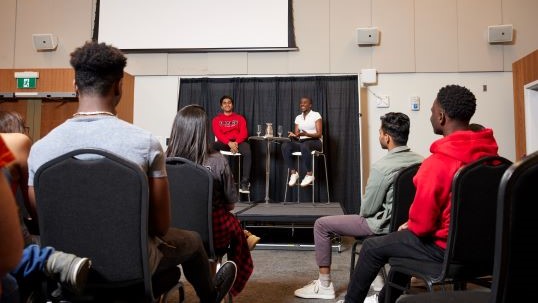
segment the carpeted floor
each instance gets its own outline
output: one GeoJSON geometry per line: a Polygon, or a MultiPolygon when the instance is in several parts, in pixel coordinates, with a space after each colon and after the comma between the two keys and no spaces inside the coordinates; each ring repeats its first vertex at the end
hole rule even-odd
{"type": "MultiPolygon", "coordinates": [[[[344,247],[341,253],[333,252],[332,277],[337,297],[335,300],[313,300],[296,298],[294,295],[294,290],[303,286],[313,279],[317,279],[318,275],[317,266],[315,262],[314,251],[267,250],[255,249],[252,253],[255,267],[254,272],[245,288],[233,301],[237,303],[254,303],[273,302],[286,303],[335,302],[339,299],[343,299],[349,279],[350,255],[350,249],[353,239],[349,238],[343,238],[344,247]]],[[[186,294],[186,298],[185,302],[199,302],[190,284],[182,278],[184,282],[186,294]]],[[[171,296],[167,302],[177,302],[177,296],[171,296]]]]}

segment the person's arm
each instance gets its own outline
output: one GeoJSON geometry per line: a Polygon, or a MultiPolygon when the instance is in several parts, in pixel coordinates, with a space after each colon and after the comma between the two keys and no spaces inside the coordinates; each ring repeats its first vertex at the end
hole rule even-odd
{"type": "Polygon", "coordinates": [[[28,188],[28,158],[32,143],[31,139],[27,136],[23,134],[16,134],[20,136],[17,136],[13,142],[13,146],[9,146],[16,158],[16,167],[18,172],[17,181],[22,193],[24,201],[23,202],[31,217],[32,218],[37,218],[37,213],[36,215],[35,208],[30,203],[28,188]]]}
{"type": "Polygon", "coordinates": [[[163,177],[159,178],[148,178],[149,188],[149,235],[160,236],[165,235],[169,228],[171,219],[170,210],[170,201],[169,186],[167,177],[163,177]]]}
{"type": "Polygon", "coordinates": [[[442,203],[448,202],[452,180],[452,176],[449,176],[450,170],[442,160],[434,158],[436,156],[431,156],[423,162],[414,179],[416,189],[416,193],[409,212],[408,227],[413,233],[420,237],[432,235],[439,227],[441,215],[441,211],[442,203]]]}
{"type": "Polygon", "coordinates": [[[322,120],[321,118],[315,121],[316,132],[314,133],[301,132],[297,135],[301,136],[305,136],[316,139],[321,138],[322,134],[322,120]]]}
{"type": "Polygon", "coordinates": [[[239,121],[239,133],[237,138],[236,139],[236,143],[239,144],[245,141],[248,137],[248,131],[247,127],[246,120],[243,116],[240,116],[239,121]]]}
{"type": "Polygon", "coordinates": [[[0,173],[0,243],[2,243],[0,246],[0,278],[17,266],[22,255],[23,243],[22,233],[20,226],[19,217],[15,200],[10,187],[3,175],[0,173]]]}
{"type": "Polygon", "coordinates": [[[299,127],[297,123],[295,123],[294,132],[288,132],[288,137],[293,138],[298,138],[299,134],[299,127]]]}
{"type": "Polygon", "coordinates": [[[373,166],[372,166],[365,190],[365,193],[361,202],[360,211],[360,215],[365,218],[368,218],[373,216],[379,212],[386,198],[386,194],[390,185],[390,178],[381,172],[373,166]]]}
{"type": "Polygon", "coordinates": [[[217,139],[219,141],[225,144],[227,144],[229,143],[229,139],[225,136],[221,129],[217,118],[218,116],[212,119],[212,126],[213,132],[217,139]]]}

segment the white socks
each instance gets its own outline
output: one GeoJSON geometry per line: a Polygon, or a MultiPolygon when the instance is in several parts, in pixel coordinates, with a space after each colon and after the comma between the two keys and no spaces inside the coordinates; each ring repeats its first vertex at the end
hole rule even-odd
{"type": "Polygon", "coordinates": [[[330,274],[321,274],[320,272],[319,277],[320,284],[324,287],[329,287],[330,283],[331,283],[331,279],[330,274]]]}

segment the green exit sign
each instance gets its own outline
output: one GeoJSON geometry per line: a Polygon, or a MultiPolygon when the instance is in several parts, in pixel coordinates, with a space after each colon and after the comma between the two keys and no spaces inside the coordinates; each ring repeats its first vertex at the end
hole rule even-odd
{"type": "Polygon", "coordinates": [[[37,78],[17,78],[17,88],[20,89],[35,89],[36,87],[37,78]]]}

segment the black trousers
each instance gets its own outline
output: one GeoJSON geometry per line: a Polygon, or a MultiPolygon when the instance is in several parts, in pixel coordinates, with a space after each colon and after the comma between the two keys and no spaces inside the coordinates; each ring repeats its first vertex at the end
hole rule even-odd
{"type": "MultiPolygon", "coordinates": [[[[250,145],[245,141],[238,145],[239,152],[242,156],[242,163],[241,182],[249,182],[250,178],[250,175],[252,159],[250,145]]],[[[226,144],[219,141],[217,141],[212,144],[212,149],[219,151],[223,150],[224,151],[230,151],[230,147],[226,144]]]]}
{"type": "Polygon", "coordinates": [[[322,147],[322,142],[318,139],[309,139],[311,140],[299,141],[295,141],[287,142],[283,143],[281,148],[284,160],[286,165],[289,169],[296,170],[295,166],[293,162],[293,158],[292,153],[297,151],[301,151],[301,157],[300,159],[302,167],[306,168],[306,172],[312,172],[312,156],[311,152],[315,150],[321,151],[322,147]]]}

